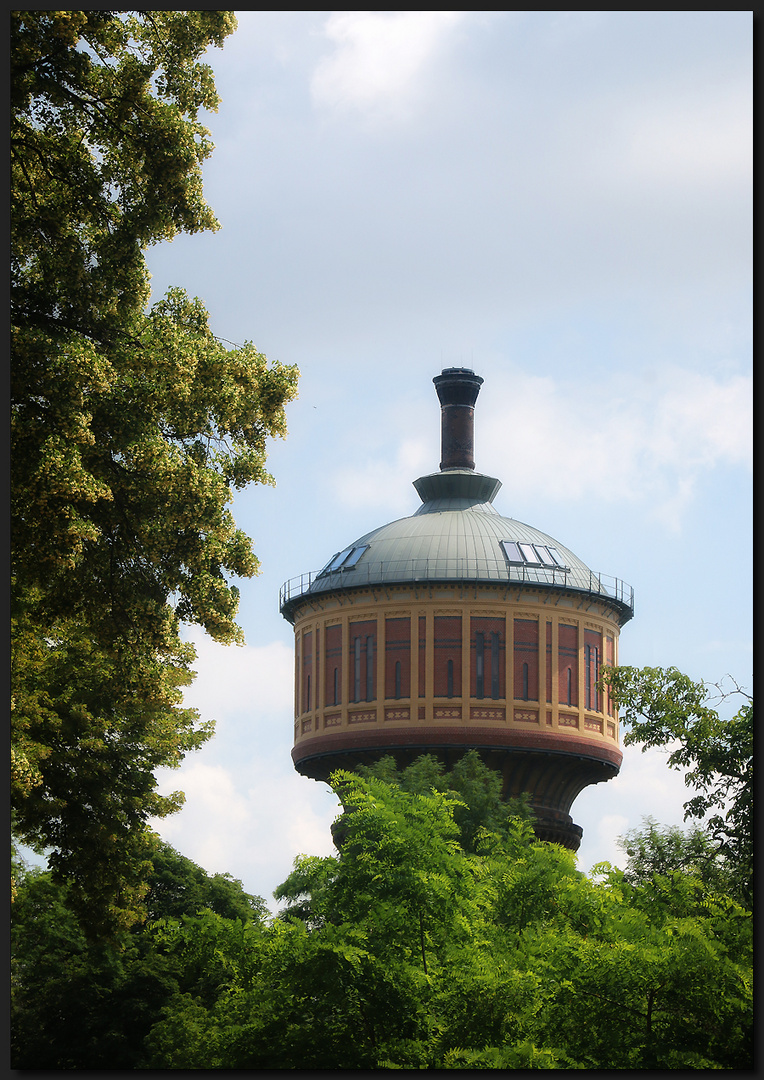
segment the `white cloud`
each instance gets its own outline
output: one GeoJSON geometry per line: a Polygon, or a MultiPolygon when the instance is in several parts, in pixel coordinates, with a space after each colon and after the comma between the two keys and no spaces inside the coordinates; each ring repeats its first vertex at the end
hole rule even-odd
{"type": "Polygon", "coordinates": [[[627,107],[621,114],[608,159],[597,162],[607,175],[614,165],[618,170],[620,180],[643,189],[645,185],[669,185],[686,193],[688,188],[716,186],[730,181],[750,184],[752,165],[752,98],[750,85],[733,84],[724,87],[710,86],[706,95],[695,93],[691,96],[678,93],[669,101],[665,96],[627,107]]]}
{"type": "Polygon", "coordinates": [[[180,788],[187,799],[181,812],[151,824],[166,841],[209,873],[229,873],[241,880],[246,891],[262,896],[276,910],[270,894],[288,875],[298,853],[323,856],[335,854],[329,826],[338,813],[338,801],[327,787],[300,776],[293,770],[288,754],[282,763],[237,752],[235,747],[228,747],[228,757],[239,758],[236,767],[209,764],[192,758],[177,771],[159,771],[160,790],[163,794],[180,788]]]}
{"type": "Polygon", "coordinates": [[[425,69],[449,33],[466,14],[458,11],[405,11],[401,12],[344,11],[331,13],[323,31],[335,46],[334,52],[320,61],[314,73],[311,86],[314,103],[319,106],[340,111],[356,110],[379,117],[399,116],[406,110],[421,83],[425,69]]]}
{"type": "Polygon", "coordinates": [[[211,874],[226,872],[241,880],[246,890],[266,899],[275,911],[271,895],[275,887],[289,875],[296,854],[329,855],[334,851],[329,827],[337,813],[337,800],[327,787],[296,774],[291,759],[294,658],[292,648],[278,641],[257,647],[220,646],[195,627],[188,635],[197,648],[197,678],[184,695],[185,704],[199,709],[203,718],[217,719],[216,735],[199,754],[189,755],[177,770],[160,769],[157,774],[160,793],[182,790],[186,801],[180,812],[151,824],[164,839],[211,874]]]}
{"type": "MultiPolygon", "coordinates": [[[[688,370],[669,368],[642,378],[629,376],[571,383],[558,379],[521,373],[491,372],[491,392],[479,405],[476,438],[478,468],[502,480],[504,498],[532,493],[561,503],[591,498],[601,504],[639,506],[671,530],[677,530],[694,496],[696,482],[703,472],[718,466],[750,467],[752,452],[752,379],[743,375],[721,378],[688,370]]],[[[433,446],[425,439],[403,439],[394,460],[376,457],[335,471],[334,496],[344,505],[375,507],[381,513],[411,514],[411,480],[433,469],[433,446]]]]}
{"type": "Polygon", "coordinates": [[[193,683],[184,693],[184,704],[200,710],[204,720],[246,711],[256,710],[258,714],[289,713],[292,705],[293,683],[292,675],[294,661],[291,647],[279,641],[256,647],[218,644],[198,628],[192,628],[186,637],[196,646],[197,658],[193,666],[198,675],[193,683]]]}
{"type": "Polygon", "coordinates": [[[584,836],[578,855],[579,869],[589,872],[594,864],[605,861],[624,867],[625,857],[617,840],[627,832],[641,827],[644,818],[651,817],[663,825],[691,828],[693,821],[685,822],[683,804],[692,796],[692,790],[685,785],[683,772],[669,768],[666,762],[667,751],[658,749],[642,750],[633,747],[626,748],[620,773],[615,779],[585,789],[574,802],[571,812],[574,821],[584,829],[584,836]]]}
{"type": "Polygon", "coordinates": [[[403,515],[411,513],[413,479],[432,471],[433,446],[428,445],[426,438],[408,438],[403,440],[396,454],[395,460],[376,459],[337,470],[333,479],[334,494],[340,503],[358,508],[366,506],[403,515]]]}
{"type": "Polygon", "coordinates": [[[508,493],[531,491],[562,501],[593,498],[604,504],[643,503],[648,513],[676,530],[693,495],[695,482],[701,472],[717,465],[744,466],[750,462],[752,446],[752,386],[750,377],[738,376],[722,379],[692,371],[668,369],[646,380],[631,378],[570,384],[550,378],[516,374],[500,379],[480,415],[481,460],[492,462],[508,493]]]}

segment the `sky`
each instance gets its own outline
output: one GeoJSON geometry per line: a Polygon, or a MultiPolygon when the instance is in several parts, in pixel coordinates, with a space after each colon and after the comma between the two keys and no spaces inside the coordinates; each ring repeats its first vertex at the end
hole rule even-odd
{"type": "MultiPolygon", "coordinates": [[[[205,193],[222,226],[217,233],[179,237],[148,252],[154,300],[176,285],[205,301],[215,334],[231,342],[252,341],[262,353],[301,370],[299,398],[287,410],[289,434],[269,447],[275,487],[251,487],[233,501],[234,516],[253,539],[263,572],[239,584],[245,645],[224,647],[192,629],[198,675],[185,700],[218,723],[215,737],[177,770],[160,773],[160,789],[185,791],[185,809],[155,825],[163,838],[210,872],[228,872],[268,902],[298,854],[333,854],[329,827],[339,804],[326,786],[298,775],[292,765],[293,630],[279,613],[279,588],[286,579],[316,569],[366,531],[414,512],[420,502],[411,481],[438,468],[440,416],[432,379],[444,366],[469,366],[484,378],[475,418],[476,469],[502,479],[496,509],[552,535],[597,571],[623,578],[635,589],[635,615],[621,633],[620,661],[628,665],[675,666],[694,678],[752,688],[751,310],[752,12],[267,11],[238,13],[238,31],[209,55],[222,103],[207,119],[217,149],[205,167],[205,193]]],[[[581,793],[571,812],[584,831],[578,867],[623,860],[616,839],[648,815],[667,825],[681,824],[687,789],[660,752],[627,748],[619,777],[581,793]]]]}

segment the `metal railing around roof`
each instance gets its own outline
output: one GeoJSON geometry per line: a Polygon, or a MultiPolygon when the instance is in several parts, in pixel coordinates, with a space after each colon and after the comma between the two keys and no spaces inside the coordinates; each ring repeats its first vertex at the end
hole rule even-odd
{"type": "Polygon", "coordinates": [[[479,559],[462,557],[457,559],[429,558],[401,560],[363,560],[352,568],[330,572],[309,572],[290,579],[281,587],[279,602],[282,611],[309,594],[316,595],[336,589],[387,583],[450,582],[531,584],[544,587],[564,589],[613,600],[632,616],[634,604],[633,588],[621,579],[582,568],[558,568],[510,564],[483,558],[479,559]]]}

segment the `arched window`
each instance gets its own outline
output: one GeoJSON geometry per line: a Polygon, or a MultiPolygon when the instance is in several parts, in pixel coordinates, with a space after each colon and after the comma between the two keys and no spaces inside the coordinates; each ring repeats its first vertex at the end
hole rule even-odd
{"type": "Polygon", "coordinates": [[[357,702],[361,700],[361,637],[357,635],[354,639],[354,672],[353,701],[357,702]]]}
{"type": "Polygon", "coordinates": [[[484,633],[476,633],[476,697],[481,700],[484,696],[484,633]]]}
{"type": "Polygon", "coordinates": [[[491,637],[491,695],[492,699],[498,699],[500,695],[499,664],[499,660],[500,638],[498,632],[492,632],[491,637]]]}
{"type": "Polygon", "coordinates": [[[374,701],[374,640],[373,635],[366,636],[366,702],[374,701]]]}

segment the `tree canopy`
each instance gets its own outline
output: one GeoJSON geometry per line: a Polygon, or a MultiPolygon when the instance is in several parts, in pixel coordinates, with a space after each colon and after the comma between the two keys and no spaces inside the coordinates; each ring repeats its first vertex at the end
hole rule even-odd
{"type": "MultiPolygon", "coordinates": [[[[536,840],[529,820],[512,815],[497,833],[481,826],[467,850],[454,815],[461,801],[451,792],[405,790],[396,782],[338,772],[331,781],[342,802],[340,852],[332,858],[298,857],[293,873],[277,892],[286,903],[280,915],[265,921],[230,881],[224,907],[212,908],[213,881],[171,852],[165,852],[171,888],[157,890],[153,919],[124,933],[118,955],[88,944],[60,907],[60,896],[46,874],[22,881],[13,973],[14,1059],[17,1067],[88,1068],[209,1069],[746,1069],[752,1067],[752,916],[714,882],[700,880],[691,868],[643,874],[639,881],[605,864],[589,877],[578,871],[571,851],[536,840]],[[73,1023],[73,994],[83,1020],[73,1023]]],[[[151,882],[169,880],[163,868],[151,882]]]]}
{"type": "Polygon", "coordinates": [[[175,766],[210,736],[212,726],[181,705],[183,687],[192,680],[193,649],[180,635],[183,623],[198,623],[219,642],[239,642],[237,577],[251,577],[259,568],[250,540],[236,525],[229,506],[234,492],[250,483],[273,483],[265,467],[267,439],[286,434],[285,405],[296,395],[297,369],[268,360],[251,343],[230,347],[213,334],[204,305],[176,288],[149,307],[150,288],[145,249],[178,233],[218,228],[203,198],[201,166],[213,147],[198,114],[216,110],[218,100],[210,67],[200,59],[209,45],[220,46],[236,26],[232,12],[31,11],[12,11],[12,183],[11,366],[13,799],[16,831],[22,840],[50,849],[50,866],[70,881],[69,901],[80,906],[93,930],[138,917],[151,853],[145,821],[177,810],[183,796],[160,797],[153,774],[158,766],[175,766]]]}
{"type": "Polygon", "coordinates": [[[752,905],[753,875],[753,699],[737,686],[731,693],[743,697],[743,703],[732,719],[724,719],[711,704],[711,699],[731,696],[715,685],[694,681],[676,669],[619,667],[603,669],[603,682],[610,687],[626,728],[624,744],[668,748],[668,766],[685,771],[685,783],[694,790],[693,796],[684,804],[685,818],[707,819],[703,828],[715,839],[718,852],[723,856],[733,874],[739,897],[748,906],[752,905]]]}

